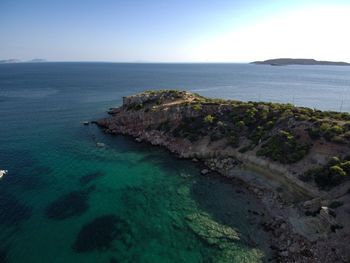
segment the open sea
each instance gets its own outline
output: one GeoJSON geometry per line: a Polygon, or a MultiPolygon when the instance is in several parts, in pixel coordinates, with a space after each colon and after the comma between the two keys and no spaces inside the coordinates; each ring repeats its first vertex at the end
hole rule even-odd
{"type": "Polygon", "coordinates": [[[0,64],[0,169],[9,170],[8,174],[0,180],[0,262],[109,262],[150,262],[256,262],[267,261],[270,256],[265,246],[266,235],[248,210],[260,211],[256,200],[221,178],[208,178],[200,175],[200,167],[189,161],[176,159],[164,150],[144,144],[139,144],[126,137],[106,135],[93,125],[85,126],[80,122],[105,117],[107,108],[120,105],[122,97],[150,89],[181,89],[196,92],[205,96],[250,101],[290,102],[297,105],[328,110],[350,111],[350,67],[328,66],[289,66],[281,67],[241,64],[132,64],[110,63],[25,63],[23,64],[0,64]],[[223,231],[237,234],[237,238],[232,241],[220,236],[223,231]],[[107,147],[97,148],[96,141],[104,143],[107,147]]]}

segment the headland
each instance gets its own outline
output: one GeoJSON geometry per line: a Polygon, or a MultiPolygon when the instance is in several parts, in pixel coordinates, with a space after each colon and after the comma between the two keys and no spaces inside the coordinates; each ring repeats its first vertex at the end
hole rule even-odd
{"type": "Polygon", "coordinates": [[[203,165],[201,173],[205,176],[210,176],[211,172],[216,172],[232,181],[238,180],[244,184],[246,188],[260,200],[269,218],[261,222],[261,226],[271,235],[271,248],[275,251],[278,262],[350,262],[350,220],[350,113],[322,111],[285,104],[258,102],[247,102],[207,98],[186,91],[168,90],[160,91],[148,91],[123,98],[123,105],[109,110],[110,117],[95,122],[107,133],[132,136],[136,141],[164,147],[181,158],[188,158],[203,165]]]}

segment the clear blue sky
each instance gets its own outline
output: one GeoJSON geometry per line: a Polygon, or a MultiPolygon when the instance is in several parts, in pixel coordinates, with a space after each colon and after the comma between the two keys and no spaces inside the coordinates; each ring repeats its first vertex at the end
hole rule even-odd
{"type": "Polygon", "coordinates": [[[20,59],[43,58],[56,61],[133,61],[176,62],[207,61],[211,62],[222,61],[246,61],[281,56],[286,57],[301,56],[350,61],[348,49],[350,43],[348,33],[349,20],[346,15],[350,17],[350,1],[294,0],[287,1],[265,0],[236,1],[232,0],[168,0],[98,0],[0,0],[0,59],[16,58],[20,59]],[[329,20],[331,26],[319,25],[327,29],[316,28],[317,33],[314,38],[309,30],[315,31],[316,23],[305,27],[301,23],[308,23],[309,15],[313,21],[329,20]],[[338,42],[327,43],[316,50],[312,47],[328,33],[332,35],[338,42]],[[297,42],[304,41],[309,43],[306,49],[301,44],[290,43],[289,37],[297,42]],[[331,14],[324,18],[325,10],[330,10],[331,14]],[[341,57],[342,47],[348,56],[341,57]],[[283,27],[289,31],[286,37],[283,27]],[[334,35],[334,26],[338,34],[334,35]]]}

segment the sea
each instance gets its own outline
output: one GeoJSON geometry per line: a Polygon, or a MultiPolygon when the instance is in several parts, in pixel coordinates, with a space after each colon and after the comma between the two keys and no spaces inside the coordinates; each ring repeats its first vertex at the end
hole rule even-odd
{"type": "Polygon", "coordinates": [[[138,143],[127,137],[107,135],[93,125],[86,126],[81,123],[106,117],[108,108],[121,105],[123,96],[154,89],[175,89],[186,90],[210,97],[249,101],[266,101],[292,104],[325,110],[340,111],[350,111],[350,67],[330,66],[275,66],[244,64],[150,64],[116,63],[46,63],[0,64],[0,169],[8,170],[8,174],[0,179],[0,262],[107,262],[150,262],[268,262],[272,256],[268,248],[268,234],[261,229],[259,216],[261,208],[257,200],[244,191],[244,187],[215,175],[208,177],[200,175],[201,166],[188,160],[181,160],[171,155],[165,150],[142,143],[138,143]],[[105,147],[97,147],[96,142],[104,143],[105,147]],[[231,233],[231,238],[227,238],[223,233],[231,233]]]}

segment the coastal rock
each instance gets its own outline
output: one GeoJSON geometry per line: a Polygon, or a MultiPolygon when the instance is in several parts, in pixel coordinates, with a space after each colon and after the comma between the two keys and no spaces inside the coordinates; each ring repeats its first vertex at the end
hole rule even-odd
{"type": "Polygon", "coordinates": [[[318,197],[319,198],[313,198],[315,199],[305,201],[303,204],[304,209],[314,211],[319,210],[320,206],[321,208],[322,203],[322,199],[318,197]]]}
{"type": "Polygon", "coordinates": [[[324,223],[325,227],[325,228],[330,229],[330,228],[332,225],[336,225],[337,223],[335,219],[330,213],[331,210],[327,207],[322,207],[320,211],[319,216],[322,222],[324,223]]]}
{"type": "Polygon", "coordinates": [[[289,252],[287,251],[283,251],[278,254],[283,257],[288,257],[289,256],[289,252]]]}
{"type": "Polygon", "coordinates": [[[208,172],[208,169],[202,169],[201,172],[202,175],[204,175],[208,174],[209,170],[208,172]]]}
{"type": "Polygon", "coordinates": [[[295,253],[297,252],[300,251],[300,247],[298,243],[293,243],[289,248],[288,250],[290,251],[288,252],[295,253]]]}

